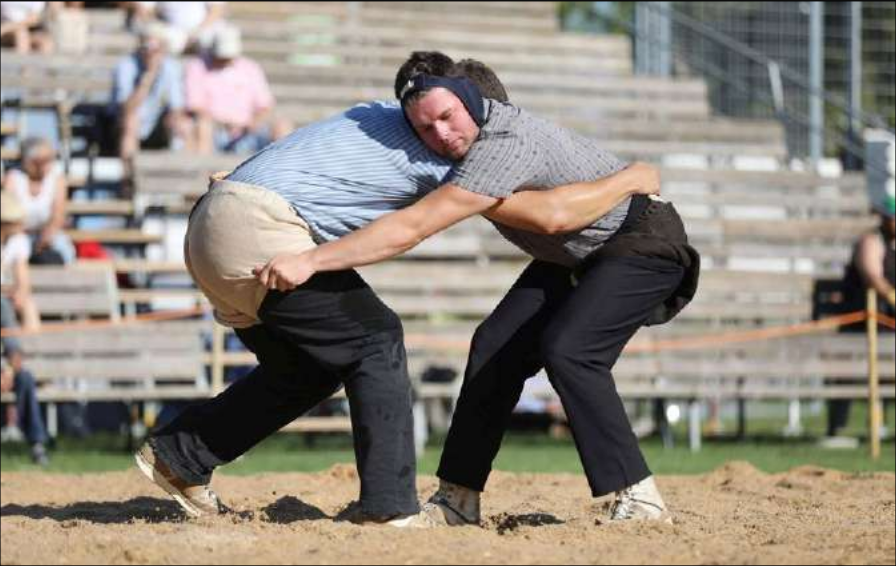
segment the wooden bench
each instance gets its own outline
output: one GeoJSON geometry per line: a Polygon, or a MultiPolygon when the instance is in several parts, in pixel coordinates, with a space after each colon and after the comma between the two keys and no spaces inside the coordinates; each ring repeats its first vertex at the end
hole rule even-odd
{"type": "Polygon", "coordinates": [[[510,7],[507,12],[487,8],[483,14],[443,7],[432,7],[422,8],[422,4],[405,4],[381,7],[374,3],[347,4],[327,2],[291,6],[284,3],[268,3],[250,7],[234,4],[229,12],[231,18],[238,23],[249,25],[254,22],[282,21],[288,19],[299,21],[304,18],[312,18],[319,22],[323,17],[342,18],[337,24],[353,22],[365,25],[380,22],[395,25],[399,24],[410,27],[425,27],[433,29],[444,27],[450,22],[452,28],[498,34],[514,32],[545,36],[554,36],[559,26],[558,19],[540,14],[526,16],[510,7]]]}
{"type": "Polygon", "coordinates": [[[112,245],[135,246],[143,246],[151,244],[161,243],[162,237],[154,234],[148,234],[139,229],[83,230],[72,229],[65,231],[74,243],[94,241],[104,244],[112,245]]]}
{"type": "Polygon", "coordinates": [[[135,213],[135,207],[132,201],[121,199],[100,199],[96,200],[69,200],[66,206],[67,214],[73,217],[86,216],[108,216],[133,217],[135,213]]]}
{"type": "Polygon", "coordinates": [[[115,274],[110,263],[97,261],[98,262],[83,262],[70,266],[30,266],[33,297],[42,318],[77,320],[92,318],[119,319],[119,306],[120,302],[115,274]]]}
{"type": "MultiPolygon", "coordinates": [[[[867,391],[861,384],[833,389],[823,384],[826,377],[863,377],[866,361],[861,337],[825,336],[723,346],[694,351],[625,354],[616,371],[621,393],[632,398],[680,398],[695,402],[704,399],[780,399],[858,397],[867,391]]],[[[413,375],[421,375],[426,368],[435,365],[449,367],[462,374],[474,326],[493,309],[525,265],[519,262],[493,262],[487,266],[470,263],[422,261],[397,261],[362,269],[363,275],[385,301],[400,314],[407,324],[409,366],[413,375]]],[[[697,300],[671,326],[642,331],[635,341],[636,347],[654,341],[715,334],[726,330],[755,328],[806,321],[811,315],[812,278],[806,275],[736,273],[710,270],[705,273],[697,300]]],[[[157,297],[186,296],[197,303],[204,302],[200,293],[191,289],[119,290],[120,301],[149,301],[157,297]]],[[[202,358],[203,363],[217,368],[220,375],[226,366],[254,364],[254,356],[245,352],[224,352],[222,346],[202,358]]],[[[133,261],[118,263],[119,271],[175,272],[182,267],[172,263],[152,264],[133,261]]],[[[891,368],[892,349],[882,344],[885,366],[891,368]]],[[[892,396],[892,387],[885,385],[884,396],[892,396]]]]}

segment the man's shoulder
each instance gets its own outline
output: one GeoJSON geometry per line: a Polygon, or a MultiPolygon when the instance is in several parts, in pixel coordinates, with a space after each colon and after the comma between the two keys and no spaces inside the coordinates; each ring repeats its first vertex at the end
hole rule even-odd
{"type": "Polygon", "coordinates": [[[384,127],[395,129],[409,128],[399,105],[390,101],[377,100],[360,103],[348,109],[336,117],[356,123],[359,128],[369,132],[384,127]]]}
{"type": "Polygon", "coordinates": [[[503,102],[491,99],[486,99],[487,107],[486,112],[487,116],[483,131],[488,133],[507,132],[512,131],[517,128],[525,118],[525,114],[522,109],[509,102],[503,102]]]}

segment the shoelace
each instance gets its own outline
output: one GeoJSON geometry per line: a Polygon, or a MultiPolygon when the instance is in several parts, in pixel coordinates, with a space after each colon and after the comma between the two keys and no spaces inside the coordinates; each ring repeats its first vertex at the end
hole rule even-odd
{"type": "Polygon", "coordinates": [[[446,508],[458,516],[466,523],[470,524],[474,524],[478,521],[472,520],[459,510],[451,503],[449,498],[443,495],[437,493],[432,497],[431,501],[426,504],[429,505],[438,505],[446,508]]]}
{"type": "Polygon", "coordinates": [[[662,512],[663,508],[655,503],[637,498],[632,487],[617,493],[617,498],[612,511],[611,516],[611,520],[625,520],[633,518],[634,508],[635,504],[640,504],[652,507],[662,512]]]}
{"type": "Polygon", "coordinates": [[[632,488],[628,488],[618,493],[612,512],[611,516],[613,520],[623,520],[631,518],[633,510],[632,507],[636,501],[634,497],[632,488]]]}

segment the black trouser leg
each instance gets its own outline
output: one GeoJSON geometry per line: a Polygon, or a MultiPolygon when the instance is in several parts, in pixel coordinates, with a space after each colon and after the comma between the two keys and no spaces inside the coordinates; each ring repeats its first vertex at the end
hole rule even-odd
{"type": "MultiPolygon", "coordinates": [[[[839,435],[845,429],[848,424],[852,400],[848,399],[832,399],[828,401],[828,415],[827,436],[833,437],[839,435]]],[[[841,380],[841,383],[850,383],[852,382],[841,380]]]]}
{"type": "Polygon", "coordinates": [[[542,352],[549,377],[564,406],[592,493],[595,497],[623,489],[648,477],[650,473],[619,397],[612,374],[612,369],[626,344],[651,315],[677,288],[683,276],[684,268],[670,261],[635,257],[603,259],[595,263],[581,278],[577,288],[558,310],[543,334],[542,352]]]}
{"type": "Polygon", "coordinates": [[[520,397],[525,380],[537,373],[543,367],[538,346],[545,326],[553,311],[572,289],[569,269],[537,261],[529,266],[496,309],[477,330],[474,336],[463,385],[442,455],[438,475],[441,479],[479,491],[483,491],[512,413],[520,397]]]}
{"type": "Polygon", "coordinates": [[[297,418],[337,391],[341,383],[336,377],[325,371],[311,358],[274,335],[263,324],[249,328],[237,330],[237,334],[245,346],[256,355],[259,365],[250,373],[232,384],[220,394],[211,400],[189,406],[169,424],[153,434],[152,444],[161,453],[164,460],[179,476],[192,483],[208,483],[215,468],[239,457],[258,443],[297,418]]]}
{"type": "MultiPolygon", "coordinates": [[[[345,384],[350,404],[361,488],[361,504],[366,513],[382,516],[416,513],[419,509],[415,488],[416,463],[414,450],[411,387],[407,370],[401,323],[354,271],[318,274],[304,285],[288,293],[269,292],[258,312],[265,338],[261,346],[267,358],[276,360],[266,366],[264,357],[257,351],[261,367],[246,378],[242,389],[228,392],[177,419],[156,436],[154,443],[178,430],[198,437],[219,461],[228,461],[333,393],[340,382],[345,384]],[[284,391],[292,390],[292,398],[284,399],[284,391]],[[273,343],[277,344],[274,350],[265,349],[273,343]]],[[[247,342],[247,333],[241,330],[240,338],[247,342]]],[[[180,454],[196,454],[188,448],[180,454]]]]}

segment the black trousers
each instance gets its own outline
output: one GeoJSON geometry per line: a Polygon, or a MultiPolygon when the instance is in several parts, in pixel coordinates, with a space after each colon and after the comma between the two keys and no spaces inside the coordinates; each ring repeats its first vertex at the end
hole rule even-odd
{"type": "Polygon", "coordinates": [[[149,439],[164,461],[183,478],[194,483],[207,483],[216,467],[236,458],[343,387],[350,403],[356,459],[361,483],[360,501],[365,512],[382,517],[419,512],[416,488],[416,463],[413,438],[412,393],[400,319],[375,294],[355,271],[316,274],[308,283],[288,293],[270,291],[259,309],[260,325],[236,331],[240,339],[256,356],[260,366],[211,400],[190,407],[149,439]]]}
{"type": "Polygon", "coordinates": [[[573,436],[594,497],[623,489],[648,477],[651,473],[641,453],[613,380],[612,369],[626,344],[657,308],[680,286],[685,268],[667,259],[636,257],[611,257],[597,260],[579,277],[578,286],[572,283],[570,269],[538,261],[531,263],[494,312],[475,332],[464,382],[437,474],[441,479],[479,491],[483,491],[512,412],[519,400],[525,380],[545,368],[568,416],[573,436]]]}

